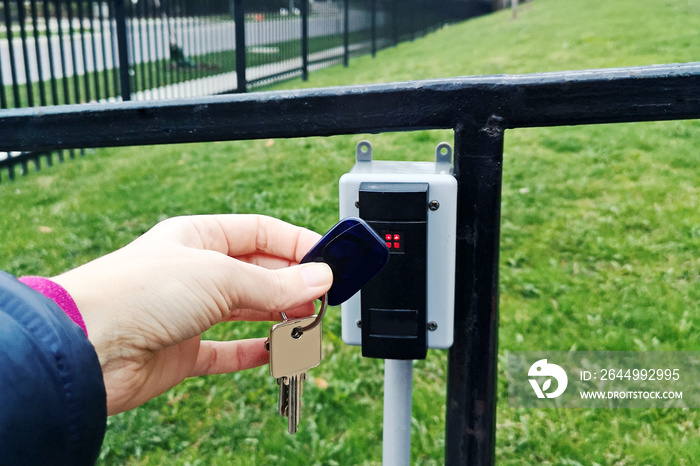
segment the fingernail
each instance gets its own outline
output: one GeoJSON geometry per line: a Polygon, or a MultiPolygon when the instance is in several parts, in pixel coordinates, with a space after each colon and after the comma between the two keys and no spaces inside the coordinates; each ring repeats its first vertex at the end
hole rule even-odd
{"type": "Polygon", "coordinates": [[[308,287],[317,287],[331,283],[333,278],[331,270],[329,266],[323,263],[315,263],[313,264],[309,264],[301,270],[301,273],[303,280],[308,287]]]}

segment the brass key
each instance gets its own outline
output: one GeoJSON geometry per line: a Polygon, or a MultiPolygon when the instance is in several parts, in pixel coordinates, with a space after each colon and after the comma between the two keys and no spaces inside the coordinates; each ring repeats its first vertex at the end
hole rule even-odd
{"type": "Polygon", "coordinates": [[[290,434],[296,433],[299,421],[302,388],[307,371],[319,365],[321,358],[321,325],[315,325],[310,330],[300,331],[316,321],[317,315],[305,318],[290,320],[286,320],[273,326],[270,331],[268,347],[270,354],[270,372],[280,385],[278,410],[280,414],[288,418],[288,430],[290,434]]]}

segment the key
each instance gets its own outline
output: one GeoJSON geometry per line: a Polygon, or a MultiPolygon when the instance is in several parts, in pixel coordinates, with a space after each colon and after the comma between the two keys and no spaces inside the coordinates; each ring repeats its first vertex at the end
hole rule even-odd
{"type": "Polygon", "coordinates": [[[280,385],[278,409],[279,413],[288,418],[288,430],[291,435],[297,432],[299,422],[303,382],[307,376],[307,371],[319,365],[321,360],[321,324],[311,329],[300,333],[298,329],[307,326],[316,320],[316,316],[306,317],[307,318],[286,320],[273,326],[270,331],[268,347],[270,354],[270,372],[280,385]]]}
{"type": "Polygon", "coordinates": [[[281,416],[286,416],[288,403],[289,392],[288,388],[290,388],[288,384],[284,383],[282,378],[278,378],[277,382],[279,386],[278,411],[281,416]]]}

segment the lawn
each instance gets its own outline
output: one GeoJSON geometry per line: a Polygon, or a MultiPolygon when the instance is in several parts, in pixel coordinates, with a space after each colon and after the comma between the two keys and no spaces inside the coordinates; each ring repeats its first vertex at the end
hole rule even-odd
{"type": "MultiPolygon", "coordinates": [[[[519,409],[507,407],[506,351],[565,350],[700,351],[700,136],[700,121],[666,122],[515,130],[506,132],[501,229],[499,366],[496,458],[498,464],[605,465],[695,465],[700,457],[700,416],[698,410],[663,409],[519,409]]],[[[337,179],[353,165],[355,143],[366,137],[373,142],[376,159],[430,160],[437,142],[453,139],[450,131],[418,132],[96,150],[79,160],[50,167],[28,177],[0,184],[3,205],[0,264],[12,274],[55,274],[128,243],[159,220],[174,215],[217,212],[264,213],[323,232],[337,221],[337,179]]],[[[330,308],[324,320],[324,360],[305,385],[300,431],[294,436],[286,435],[286,421],[276,413],[277,386],[265,367],[234,374],[191,379],[138,409],[111,418],[101,456],[103,464],[155,465],[160,464],[378,464],[381,460],[382,361],[361,358],[359,349],[341,343],[339,308],[330,308]]],[[[352,60],[349,68],[336,67],[312,73],[308,82],[290,81],[275,88],[316,87],[469,75],[548,71],[698,61],[700,46],[700,0],[619,0],[615,2],[536,0],[514,20],[507,11],[446,27],[416,41],[352,60]]],[[[415,363],[412,432],[412,464],[443,463],[446,352],[430,351],[426,360],[415,363]]],[[[228,323],[209,331],[207,339],[230,339],[266,335],[270,324],[228,323]]]]}

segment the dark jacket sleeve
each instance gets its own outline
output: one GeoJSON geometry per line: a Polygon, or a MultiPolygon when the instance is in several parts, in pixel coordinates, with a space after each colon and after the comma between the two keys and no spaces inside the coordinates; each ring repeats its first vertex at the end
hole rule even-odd
{"type": "Polygon", "coordinates": [[[95,351],[83,332],[53,301],[17,281],[14,277],[4,272],[0,272],[0,465],[75,465],[94,464],[98,457],[106,426],[106,397],[101,368],[95,351]]]}

